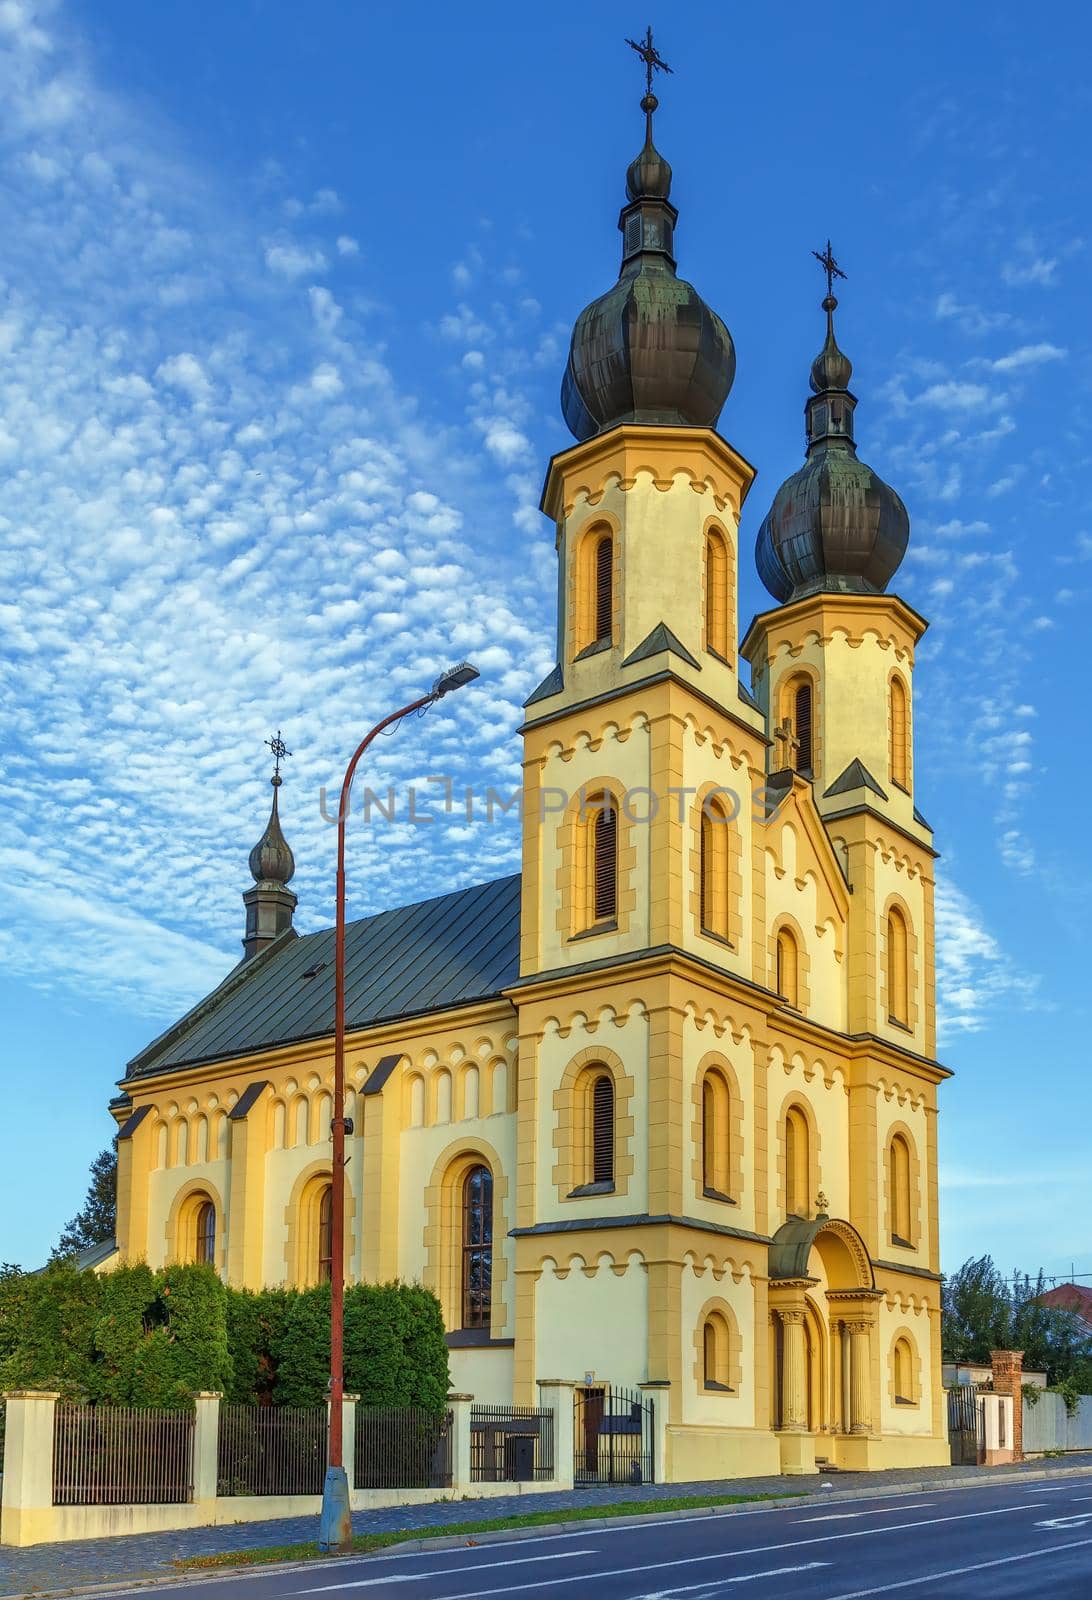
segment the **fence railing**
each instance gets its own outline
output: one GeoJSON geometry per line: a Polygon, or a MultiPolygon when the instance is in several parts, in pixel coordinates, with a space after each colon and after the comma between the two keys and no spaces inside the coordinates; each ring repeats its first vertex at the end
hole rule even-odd
{"type": "Polygon", "coordinates": [[[189,1502],[192,1497],[194,1416],[190,1410],[161,1411],[87,1405],[57,1404],[54,1420],[53,1501],[55,1505],[163,1504],[189,1502]]]}
{"type": "Polygon", "coordinates": [[[254,1405],[220,1403],[217,1446],[217,1492],[220,1496],[310,1494],[322,1493],[327,1457],[327,1407],[261,1407],[254,1405]]]}
{"type": "Polygon", "coordinates": [[[471,1482],[510,1482],[548,1480],[554,1476],[554,1416],[551,1410],[530,1407],[473,1405],[471,1409],[470,1434],[471,1450],[471,1482]]]}
{"type": "Polygon", "coordinates": [[[414,1407],[366,1407],[358,1405],[356,1410],[355,1437],[354,1484],[356,1488],[429,1488],[450,1487],[452,1483],[452,1442],[453,1416],[449,1410],[439,1414],[414,1407]]]}

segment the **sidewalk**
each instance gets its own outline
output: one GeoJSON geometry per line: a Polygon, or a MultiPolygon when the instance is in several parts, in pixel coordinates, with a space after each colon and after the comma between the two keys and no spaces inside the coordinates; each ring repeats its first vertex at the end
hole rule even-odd
{"type": "MultiPolygon", "coordinates": [[[[767,1477],[685,1484],[604,1487],[482,1500],[467,1499],[354,1515],[354,1533],[417,1530],[424,1534],[458,1523],[581,1506],[644,1502],[652,1512],[658,1500],[726,1494],[755,1495],[800,1494],[829,1496],[831,1484],[835,1491],[896,1490],[902,1485],[992,1482],[1033,1473],[1038,1476],[1080,1468],[1092,1471],[1092,1452],[995,1468],[947,1467],[866,1473],[843,1472],[806,1478],[767,1477]]],[[[277,1519],[272,1521],[16,1549],[0,1546],[0,1598],[175,1575],[171,1564],[176,1558],[284,1545],[316,1538],[318,1517],[277,1519]]]]}

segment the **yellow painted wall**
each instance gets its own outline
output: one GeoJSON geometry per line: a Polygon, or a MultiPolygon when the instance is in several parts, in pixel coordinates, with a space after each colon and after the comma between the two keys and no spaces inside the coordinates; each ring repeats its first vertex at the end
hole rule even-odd
{"type": "Polygon", "coordinates": [[[535,1367],[538,1375],[582,1381],[587,1371],[621,1386],[633,1387],[647,1378],[648,1274],[640,1253],[612,1255],[609,1250],[585,1255],[559,1248],[557,1256],[547,1262],[535,1288],[535,1367]]]}

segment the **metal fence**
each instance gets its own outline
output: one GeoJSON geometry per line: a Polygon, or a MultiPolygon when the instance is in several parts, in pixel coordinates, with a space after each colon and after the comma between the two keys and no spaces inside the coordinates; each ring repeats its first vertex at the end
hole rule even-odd
{"type": "Polygon", "coordinates": [[[55,1505],[154,1504],[184,1503],[192,1499],[194,1412],[181,1410],[166,1411],[86,1405],[57,1404],[54,1425],[53,1501],[55,1505]]]}
{"type": "Polygon", "coordinates": [[[548,1480],[554,1477],[554,1435],[552,1410],[529,1407],[473,1405],[471,1409],[471,1482],[507,1482],[548,1480]]]}
{"type": "Polygon", "coordinates": [[[452,1414],[449,1410],[439,1414],[415,1407],[365,1407],[358,1405],[356,1411],[354,1482],[356,1488],[431,1488],[450,1487],[452,1482],[452,1414]]]}
{"type": "Polygon", "coordinates": [[[220,1403],[217,1458],[217,1492],[219,1496],[317,1494],[323,1491],[327,1457],[327,1407],[262,1407],[254,1405],[220,1403]]]}
{"type": "Polygon", "coordinates": [[[601,1484],[639,1484],[655,1481],[655,1400],[638,1390],[628,1390],[605,1382],[578,1387],[574,1393],[574,1483],[577,1487],[601,1484]]]}

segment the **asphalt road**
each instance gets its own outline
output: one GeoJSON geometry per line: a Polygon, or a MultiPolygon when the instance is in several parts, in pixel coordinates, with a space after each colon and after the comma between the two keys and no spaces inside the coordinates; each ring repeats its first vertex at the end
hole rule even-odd
{"type": "Polygon", "coordinates": [[[712,1600],[744,1594],[751,1600],[855,1600],[895,1594],[952,1600],[1040,1600],[1092,1600],[1092,1479],[1073,1478],[1064,1483],[997,1486],[827,1503],[810,1498],[797,1505],[699,1517],[683,1514],[638,1525],[513,1538],[422,1554],[402,1552],[153,1586],[185,1594],[188,1600],[328,1600],[343,1594],[353,1600],[472,1600],[527,1595],[539,1600],[712,1600]]]}

